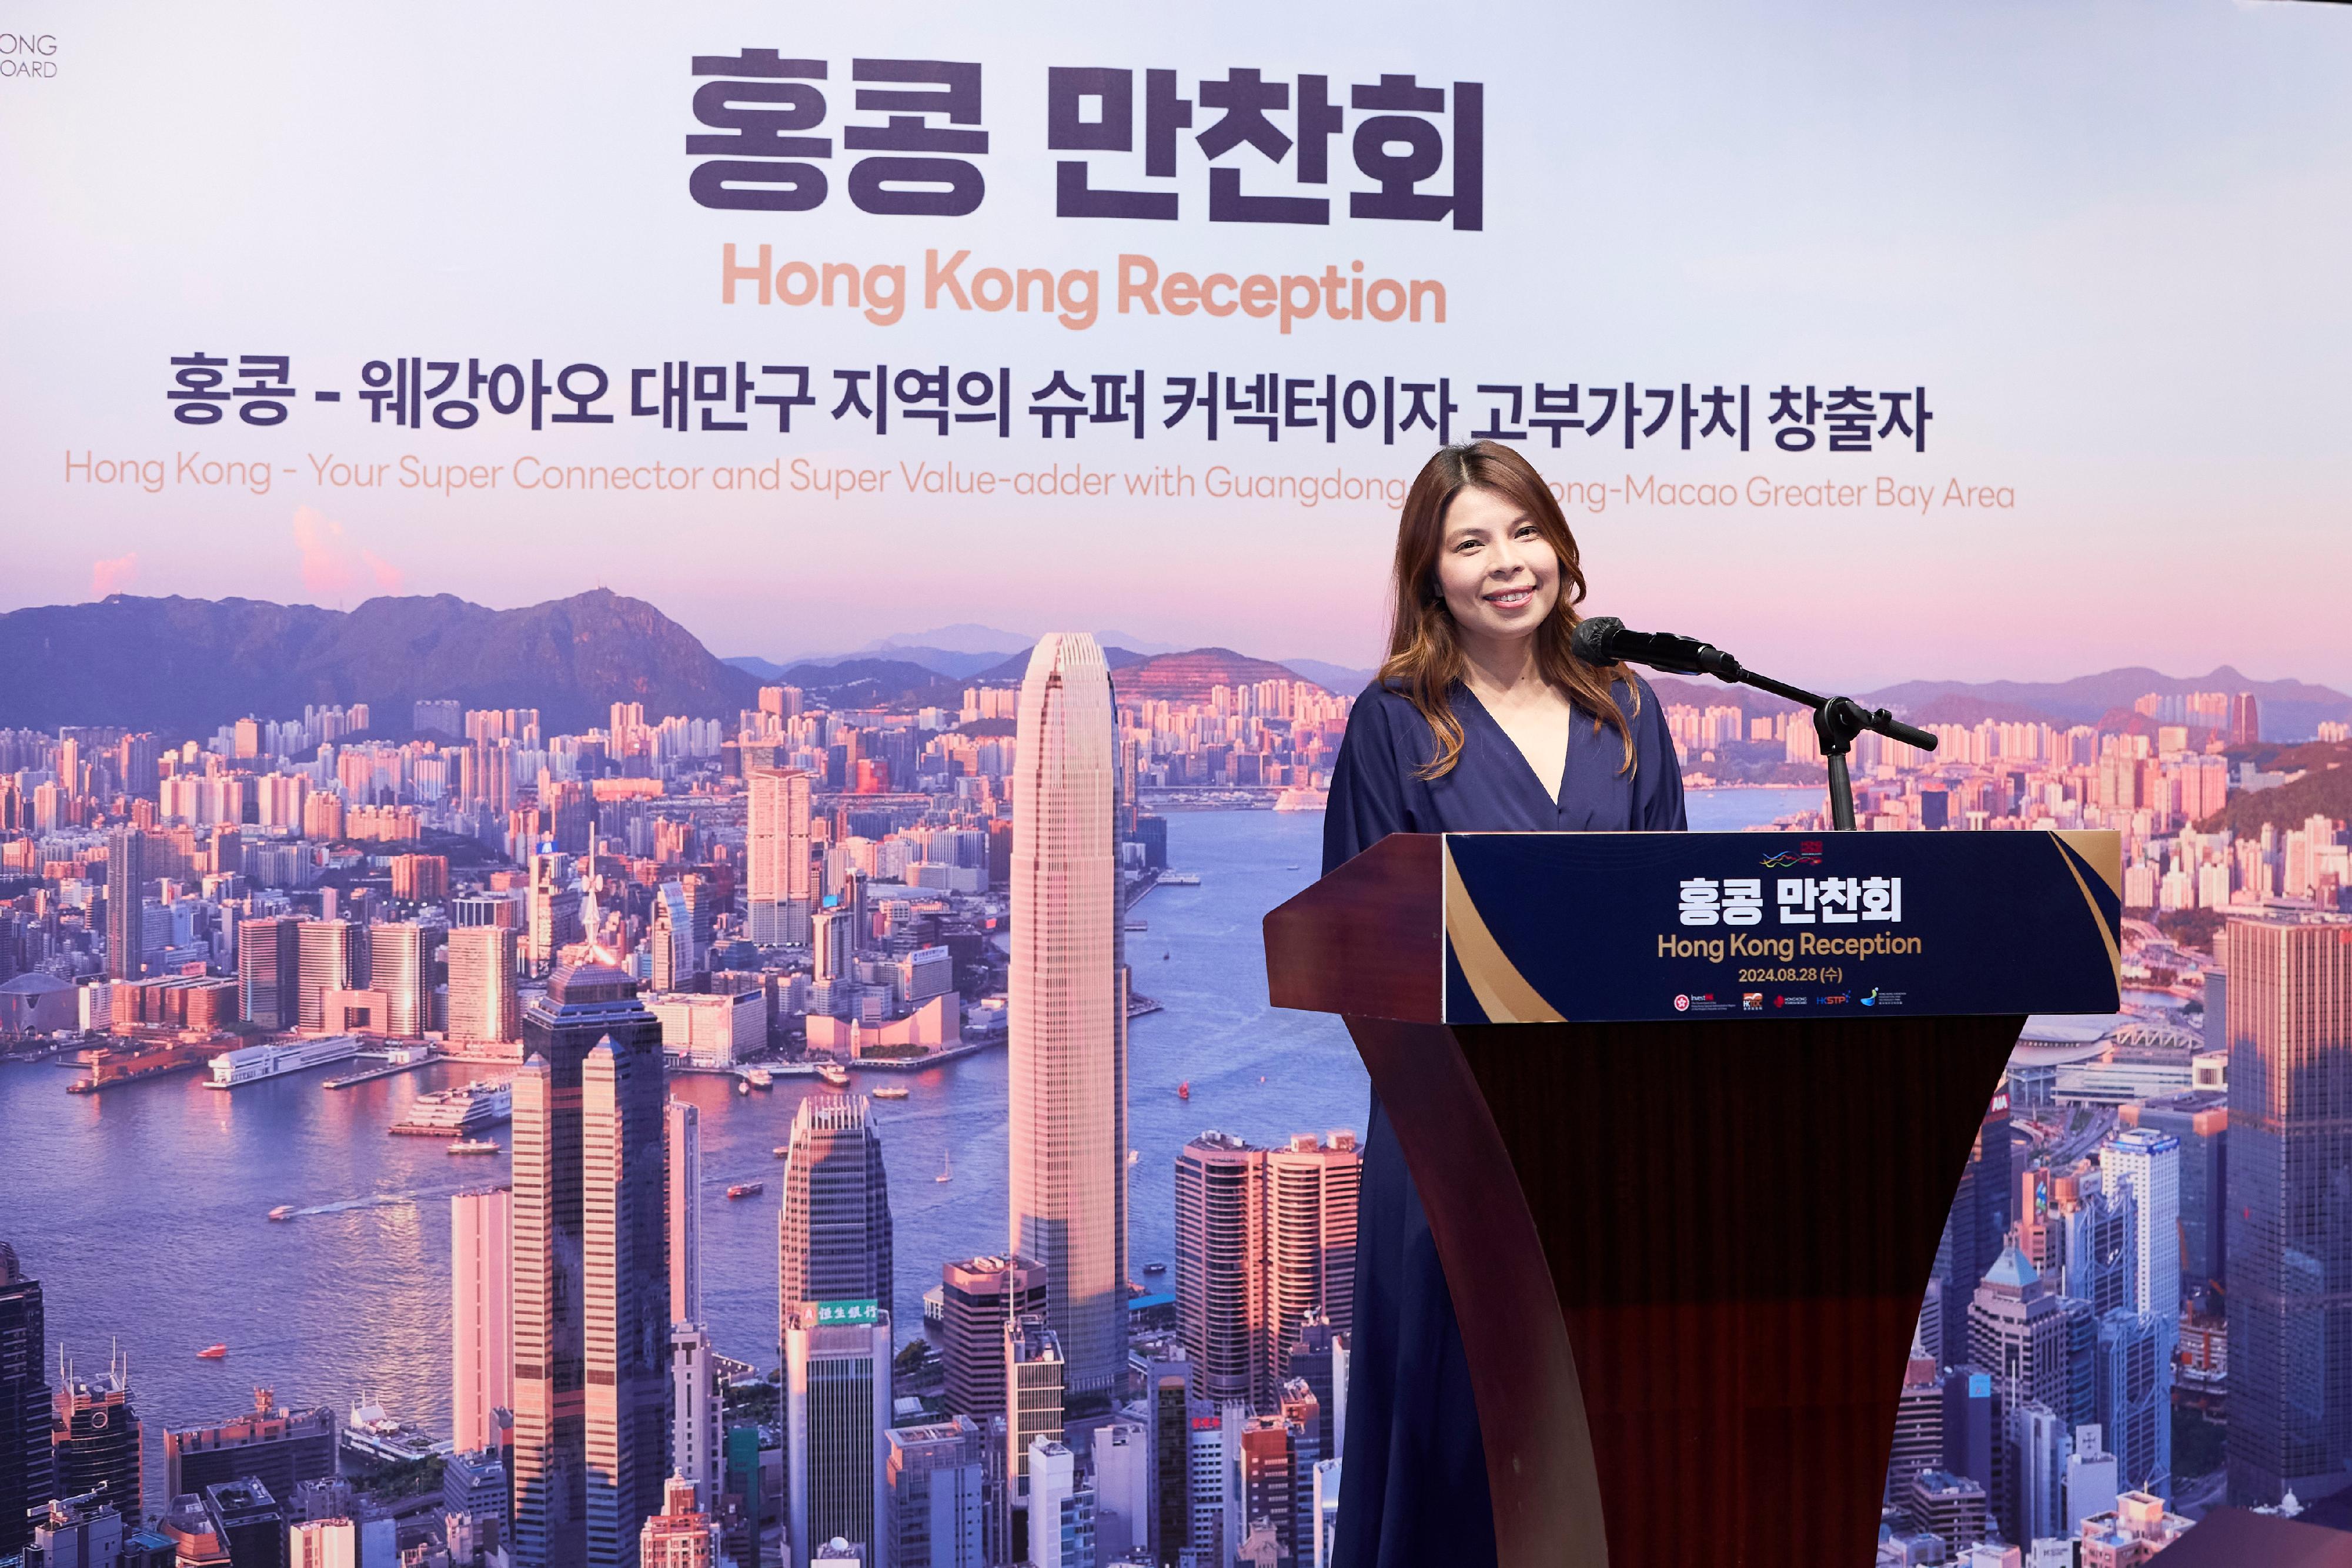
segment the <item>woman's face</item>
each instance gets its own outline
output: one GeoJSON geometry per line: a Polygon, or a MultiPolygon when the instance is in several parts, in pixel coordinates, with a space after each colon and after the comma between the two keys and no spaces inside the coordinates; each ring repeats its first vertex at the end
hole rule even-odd
{"type": "Polygon", "coordinates": [[[1447,509],[1436,570],[1439,590],[1460,632],[1474,639],[1510,640],[1528,635],[1551,614],[1559,593],[1559,559],[1531,517],[1496,492],[1467,486],[1455,496],[1447,509]]]}

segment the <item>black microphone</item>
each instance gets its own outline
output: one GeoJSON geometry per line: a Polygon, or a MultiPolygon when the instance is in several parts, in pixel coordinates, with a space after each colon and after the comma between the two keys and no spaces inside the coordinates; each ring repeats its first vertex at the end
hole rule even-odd
{"type": "Polygon", "coordinates": [[[1738,682],[1743,672],[1738,660],[1726,652],[1693,638],[1673,633],[1645,633],[1628,630],[1618,617],[1601,616],[1581,620],[1572,632],[1571,652],[1585,663],[1602,665],[1622,662],[1638,663],[1669,673],[1710,674],[1727,682],[1738,682]]]}

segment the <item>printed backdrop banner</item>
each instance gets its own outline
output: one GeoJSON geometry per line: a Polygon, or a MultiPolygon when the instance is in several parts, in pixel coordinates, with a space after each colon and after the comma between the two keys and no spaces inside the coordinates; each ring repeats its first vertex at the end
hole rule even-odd
{"type": "Polygon", "coordinates": [[[2347,35],[2321,7],[1540,5],[1282,7],[1225,4],[1129,6],[190,8],[13,5],[0,28],[10,337],[0,453],[14,604],[133,591],[356,602],[378,592],[434,591],[509,605],[606,583],[656,602],[723,653],[814,652],[937,620],[1045,625],[1072,607],[1180,642],[1371,663],[1391,529],[1408,478],[1441,441],[1506,440],[1538,464],[1586,540],[1596,607],[1703,632],[1764,664],[1863,683],[1935,672],[2044,677],[2137,661],[2176,669],[2260,655],[2318,678],[2351,674],[2332,634],[2348,547],[2322,524],[2347,479],[2328,371],[2346,362],[2347,35]]]}

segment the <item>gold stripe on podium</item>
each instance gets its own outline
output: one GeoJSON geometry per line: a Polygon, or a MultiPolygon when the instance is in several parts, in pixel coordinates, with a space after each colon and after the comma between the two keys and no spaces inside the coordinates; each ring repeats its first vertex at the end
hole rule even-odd
{"type": "Polygon", "coordinates": [[[1456,868],[1448,840],[1444,853],[1444,929],[1448,944],[1488,1023],[1561,1022],[1565,1019],[1524,978],[1490,933],[1456,868]]]}
{"type": "MultiPolygon", "coordinates": [[[[2076,852],[2071,852],[2067,841],[2074,836],[2065,831],[2051,831],[2054,846],[2083,897],[2101,937],[2119,986],[2121,974],[2118,934],[2110,925],[2084,881],[2076,852]]],[[[2107,852],[2100,859],[2119,863],[2119,841],[2114,833],[2084,834],[2084,838],[2105,841],[2102,846],[2107,852]]],[[[2117,878],[2111,878],[2105,866],[2098,861],[2089,861],[2093,870],[2121,895],[2117,878]]]]}

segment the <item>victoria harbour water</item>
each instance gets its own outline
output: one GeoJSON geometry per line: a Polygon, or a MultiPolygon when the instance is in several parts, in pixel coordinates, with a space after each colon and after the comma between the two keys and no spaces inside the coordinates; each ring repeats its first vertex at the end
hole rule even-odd
{"type": "MultiPolygon", "coordinates": [[[[44,1288],[52,1376],[60,1347],[85,1375],[103,1371],[110,1343],[128,1353],[135,1406],[148,1428],[148,1498],[163,1493],[161,1430],[232,1416],[265,1385],[286,1405],[342,1406],[371,1393],[394,1415],[446,1434],[450,1411],[449,1197],[506,1181],[506,1157],[448,1155],[441,1140],[386,1135],[417,1094],[462,1082],[480,1070],[450,1063],[333,1092],[323,1070],[215,1092],[190,1073],[83,1097],[64,1092],[73,1074],[50,1065],[0,1066],[0,1234],[44,1288]],[[226,1360],[197,1361],[197,1349],[227,1344],[226,1360]],[[298,1210],[285,1224],[265,1218],[279,1204],[298,1210]]],[[[1198,812],[1170,817],[1170,860],[1202,883],[1156,888],[1130,912],[1148,927],[1127,937],[1135,989],[1163,1004],[1130,1029],[1131,1272],[1163,1290],[1146,1264],[1172,1261],[1173,1161],[1184,1141],[1213,1127],[1262,1143],[1363,1124],[1367,1081],[1337,1019],[1268,1008],[1259,921],[1318,873],[1322,817],[1313,813],[1198,812]]],[[[909,1099],[875,1103],[891,1185],[898,1338],[910,1337],[942,1260],[1003,1249],[1008,1237],[1006,1064],[1001,1049],[892,1082],[907,1085],[909,1099]]],[[[776,1362],[778,1146],[814,1082],[786,1078],[772,1092],[737,1095],[722,1077],[677,1076],[671,1092],[701,1107],[705,1313],[720,1353],[766,1368],[776,1362]],[[728,1186],[764,1180],[760,1196],[730,1201],[728,1186]]],[[[1694,790],[1692,828],[1748,828],[1820,802],[1818,789],[1694,790]]]]}

